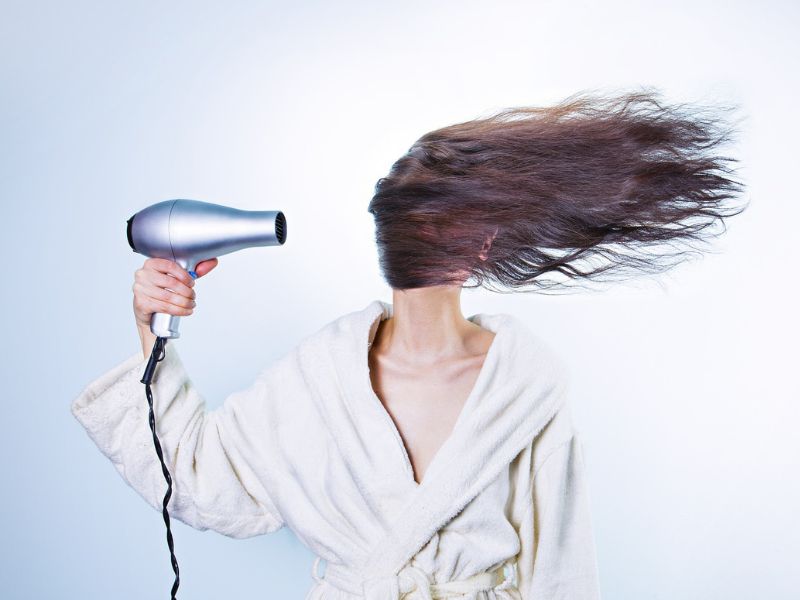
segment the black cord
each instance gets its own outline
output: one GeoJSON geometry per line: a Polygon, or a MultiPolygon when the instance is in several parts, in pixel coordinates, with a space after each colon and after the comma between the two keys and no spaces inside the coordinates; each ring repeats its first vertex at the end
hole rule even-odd
{"type": "Polygon", "coordinates": [[[172,567],[175,574],[175,580],[171,590],[171,600],[175,600],[180,581],[178,564],[174,552],[174,546],[172,534],[170,528],[170,520],[167,506],[172,493],[172,479],[163,458],[161,445],[156,434],[152,392],[150,387],[157,363],[163,360],[165,356],[165,348],[168,338],[157,337],[141,382],[145,384],[145,389],[149,407],[149,422],[157,455],[160,461],[164,477],[167,483],[167,490],[163,500],[162,514],[167,528],[167,542],[169,547],[172,567]]]}

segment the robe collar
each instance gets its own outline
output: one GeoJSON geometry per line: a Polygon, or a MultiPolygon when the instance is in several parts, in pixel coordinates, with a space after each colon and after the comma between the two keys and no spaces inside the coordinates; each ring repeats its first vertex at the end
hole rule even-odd
{"type": "Polygon", "coordinates": [[[507,313],[471,315],[469,320],[496,334],[473,388],[460,413],[453,430],[430,464],[421,484],[414,483],[407,455],[394,423],[373,390],[369,373],[368,352],[380,321],[392,315],[392,304],[375,299],[362,309],[345,315],[326,326],[315,339],[317,343],[313,372],[320,378],[333,378],[339,387],[338,399],[326,394],[320,406],[361,489],[369,495],[372,482],[406,476],[409,489],[401,505],[392,507],[388,514],[378,515],[384,529],[374,542],[359,570],[370,577],[364,587],[391,585],[397,574],[437,531],[453,518],[504,470],[547,424],[563,403],[566,389],[564,366],[552,350],[519,319],[507,313]]]}

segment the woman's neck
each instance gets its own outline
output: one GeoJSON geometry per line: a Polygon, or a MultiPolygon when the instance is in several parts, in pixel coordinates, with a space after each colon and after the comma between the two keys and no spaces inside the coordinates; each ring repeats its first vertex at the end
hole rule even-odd
{"type": "Polygon", "coordinates": [[[402,357],[403,361],[429,364],[438,360],[471,353],[470,342],[482,329],[463,316],[460,304],[461,286],[434,286],[404,290],[393,290],[392,317],[381,322],[373,342],[373,349],[380,354],[402,357]]]}

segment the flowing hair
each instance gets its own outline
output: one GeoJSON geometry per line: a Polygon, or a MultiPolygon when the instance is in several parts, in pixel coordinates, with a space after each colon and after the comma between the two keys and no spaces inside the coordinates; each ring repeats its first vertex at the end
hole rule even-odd
{"type": "Polygon", "coordinates": [[[732,140],[737,130],[718,115],[729,108],[665,103],[653,88],[614,95],[581,91],[550,107],[509,107],[493,115],[441,128],[422,135],[377,183],[367,210],[374,216],[380,268],[391,288],[404,289],[440,285],[482,286],[493,291],[555,291],[590,281],[608,281],[639,273],[659,273],[698,253],[690,243],[707,241],[726,230],[724,219],[742,212],[747,205],[735,205],[744,185],[731,177],[736,159],[720,155],[719,148],[732,140]]]}

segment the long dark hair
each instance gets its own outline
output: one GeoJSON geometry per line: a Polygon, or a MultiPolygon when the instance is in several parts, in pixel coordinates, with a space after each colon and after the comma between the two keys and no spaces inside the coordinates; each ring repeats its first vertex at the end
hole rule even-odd
{"type": "Polygon", "coordinates": [[[504,109],[494,115],[444,127],[421,136],[377,183],[368,210],[374,216],[381,271],[390,287],[400,289],[459,284],[499,291],[557,291],[585,281],[606,281],[633,273],[664,271],[694,254],[690,241],[704,242],[721,232],[713,227],[747,208],[730,202],[738,198],[744,186],[731,177],[736,159],[718,155],[718,148],[731,141],[737,129],[719,116],[733,108],[664,103],[659,92],[647,87],[616,95],[581,91],[550,107],[521,107],[504,109]],[[492,243],[484,256],[478,256],[487,239],[492,243]]]}

